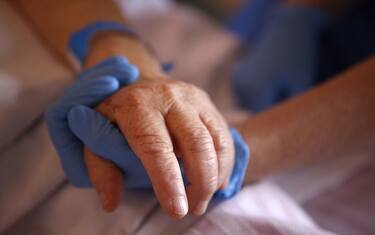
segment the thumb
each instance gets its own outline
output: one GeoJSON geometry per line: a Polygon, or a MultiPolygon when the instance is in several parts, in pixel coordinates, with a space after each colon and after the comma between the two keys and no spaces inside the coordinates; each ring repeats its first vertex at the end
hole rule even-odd
{"type": "Polygon", "coordinates": [[[101,156],[105,159],[112,161],[118,166],[123,169],[126,169],[127,163],[129,157],[134,158],[134,154],[126,140],[121,133],[112,123],[97,112],[86,106],[80,105],[71,109],[68,114],[68,119],[69,127],[76,136],[95,153],[101,156]]]}

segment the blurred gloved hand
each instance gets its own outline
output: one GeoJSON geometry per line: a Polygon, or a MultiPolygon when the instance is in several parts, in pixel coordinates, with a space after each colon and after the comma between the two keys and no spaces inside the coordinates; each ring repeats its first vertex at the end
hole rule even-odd
{"type": "Polygon", "coordinates": [[[269,12],[270,19],[258,39],[256,44],[245,54],[235,71],[233,85],[241,105],[255,111],[259,111],[287,98],[307,89],[313,85],[316,78],[317,62],[317,50],[319,33],[327,20],[327,16],[323,12],[316,8],[299,6],[277,5],[269,12]]]}
{"type": "Polygon", "coordinates": [[[70,130],[67,117],[69,110],[78,105],[86,105],[92,107],[96,106],[100,102],[111,95],[118,90],[121,86],[129,84],[135,81],[138,76],[138,70],[123,57],[114,57],[104,61],[88,70],[81,73],[71,87],[68,88],[63,95],[53,106],[49,108],[45,115],[50,135],[53,143],[57,151],[67,178],[72,184],[81,187],[86,187],[91,185],[83,157],[83,147],[82,143],[70,130]]]}

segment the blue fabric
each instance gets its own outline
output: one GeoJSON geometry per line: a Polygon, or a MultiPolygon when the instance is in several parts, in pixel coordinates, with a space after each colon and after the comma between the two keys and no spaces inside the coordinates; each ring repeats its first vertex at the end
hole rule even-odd
{"type": "Polygon", "coordinates": [[[371,0],[364,2],[345,14],[337,18],[327,29],[323,31],[320,38],[319,55],[319,79],[315,82],[318,83],[332,77],[375,53],[375,2],[371,0]]]}
{"type": "Polygon", "coordinates": [[[318,54],[317,52],[319,35],[328,18],[323,12],[316,8],[298,6],[276,5],[270,13],[270,19],[263,32],[259,36],[258,43],[251,48],[243,57],[235,70],[233,81],[234,89],[241,105],[249,109],[256,111],[260,111],[265,109],[280,101],[304,91],[313,85],[316,78],[318,63],[318,54]]]}
{"type": "Polygon", "coordinates": [[[76,32],[72,33],[68,44],[69,48],[73,54],[80,62],[82,65],[85,60],[89,50],[90,41],[94,35],[100,32],[111,31],[115,31],[127,33],[136,37],[136,35],[130,28],[125,25],[116,22],[102,21],[98,21],[89,24],[76,32]]]}
{"type": "Polygon", "coordinates": [[[254,43],[262,30],[263,30],[269,19],[269,14],[273,7],[281,1],[279,0],[247,0],[242,7],[238,9],[231,18],[227,21],[226,27],[232,32],[239,37],[244,44],[254,43]]]}
{"type": "Polygon", "coordinates": [[[79,75],[77,80],[72,86],[67,89],[59,100],[47,110],[45,116],[49,132],[53,143],[56,149],[62,164],[65,174],[70,182],[74,185],[80,187],[87,187],[91,185],[84,162],[83,157],[82,143],[72,132],[69,127],[67,117],[70,109],[78,105],[85,105],[93,107],[118,90],[121,86],[130,84],[136,81],[139,73],[137,69],[124,58],[120,57],[115,57],[106,60],[79,75]]]}

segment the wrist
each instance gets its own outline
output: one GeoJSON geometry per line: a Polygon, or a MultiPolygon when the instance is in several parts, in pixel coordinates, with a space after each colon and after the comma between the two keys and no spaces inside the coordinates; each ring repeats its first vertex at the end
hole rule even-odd
{"type": "Polygon", "coordinates": [[[97,33],[92,39],[90,43],[89,50],[87,57],[84,64],[84,67],[90,67],[109,57],[116,56],[123,56],[127,58],[132,64],[136,65],[140,72],[140,80],[157,80],[165,78],[166,74],[162,70],[160,64],[155,56],[144,45],[141,41],[135,37],[122,32],[117,32],[113,31],[111,32],[105,32],[97,33]]]}
{"type": "Polygon", "coordinates": [[[279,130],[273,125],[274,121],[262,116],[264,114],[259,114],[259,116],[252,117],[245,121],[236,125],[236,127],[251,150],[251,156],[249,166],[245,178],[245,183],[250,183],[261,179],[279,172],[286,162],[285,158],[281,157],[283,150],[281,147],[281,141],[279,135],[280,130],[279,130]]]}

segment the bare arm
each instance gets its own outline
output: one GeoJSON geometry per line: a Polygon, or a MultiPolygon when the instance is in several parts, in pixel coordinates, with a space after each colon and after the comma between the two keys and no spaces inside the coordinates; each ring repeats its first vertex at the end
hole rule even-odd
{"type": "MultiPolygon", "coordinates": [[[[51,0],[35,0],[31,1],[25,0],[10,0],[23,16],[31,23],[34,28],[47,42],[52,49],[61,58],[68,62],[69,54],[67,50],[68,41],[71,33],[80,29],[89,23],[101,20],[118,22],[128,24],[127,20],[120,12],[117,5],[112,1],[90,0],[69,0],[65,1],[51,0]]],[[[95,37],[92,43],[90,52],[83,66],[88,67],[110,56],[117,55],[124,55],[134,64],[139,68],[143,77],[154,78],[159,78],[163,75],[158,62],[154,57],[144,46],[141,42],[131,36],[120,33],[112,32],[102,34],[95,37]]]]}
{"type": "Polygon", "coordinates": [[[252,152],[252,157],[246,178],[248,182],[288,169],[329,158],[338,157],[363,151],[373,151],[375,146],[375,56],[347,71],[326,83],[306,93],[258,115],[244,123],[239,129],[249,145],[252,152]]]}

